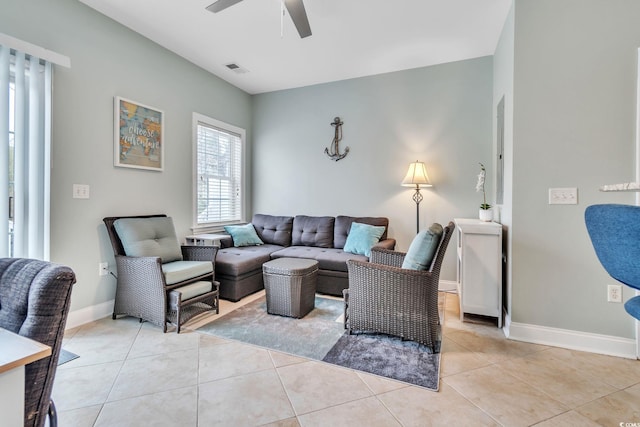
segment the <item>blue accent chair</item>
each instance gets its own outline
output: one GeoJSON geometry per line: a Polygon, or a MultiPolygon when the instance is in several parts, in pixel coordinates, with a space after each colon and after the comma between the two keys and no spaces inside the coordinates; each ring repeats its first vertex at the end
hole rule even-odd
{"type": "MultiPolygon", "coordinates": [[[[598,259],[609,275],[618,281],[636,290],[640,290],[640,206],[613,204],[601,204],[587,207],[585,214],[585,223],[598,259]]],[[[640,295],[628,300],[624,306],[626,311],[635,318],[640,320],[640,295]]]]}

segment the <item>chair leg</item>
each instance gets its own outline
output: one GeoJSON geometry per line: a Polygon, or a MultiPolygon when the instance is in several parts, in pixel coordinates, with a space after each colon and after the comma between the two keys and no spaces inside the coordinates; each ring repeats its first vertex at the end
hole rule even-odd
{"type": "Polygon", "coordinates": [[[350,333],[349,323],[348,321],[349,313],[348,309],[349,303],[349,290],[344,288],[343,293],[344,304],[343,311],[343,321],[344,329],[349,329],[349,335],[350,333]]]}
{"type": "Polygon", "coordinates": [[[53,399],[51,399],[50,402],[48,411],[49,423],[49,427],[57,427],[57,413],[53,399]]]}
{"type": "Polygon", "coordinates": [[[178,334],[180,333],[181,321],[181,314],[180,305],[178,305],[176,309],[176,322],[177,324],[176,329],[176,333],[178,334]]]}

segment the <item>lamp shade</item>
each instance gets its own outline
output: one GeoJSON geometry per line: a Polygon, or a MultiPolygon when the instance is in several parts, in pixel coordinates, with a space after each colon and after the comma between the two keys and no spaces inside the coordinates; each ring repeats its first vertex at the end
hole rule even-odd
{"type": "Polygon", "coordinates": [[[403,186],[416,186],[416,188],[425,187],[431,187],[432,185],[429,180],[424,162],[417,161],[410,164],[406,175],[401,184],[403,186]]]}

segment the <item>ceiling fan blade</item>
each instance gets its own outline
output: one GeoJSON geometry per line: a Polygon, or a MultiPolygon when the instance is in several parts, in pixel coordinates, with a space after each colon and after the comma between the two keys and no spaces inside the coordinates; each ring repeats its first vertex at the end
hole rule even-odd
{"type": "Polygon", "coordinates": [[[307,16],[303,2],[303,0],[284,0],[285,5],[290,16],[301,38],[304,38],[312,35],[312,34],[307,16]]]}
{"type": "Polygon", "coordinates": [[[206,6],[206,10],[215,13],[219,12],[243,0],[218,0],[207,7],[206,6]]]}

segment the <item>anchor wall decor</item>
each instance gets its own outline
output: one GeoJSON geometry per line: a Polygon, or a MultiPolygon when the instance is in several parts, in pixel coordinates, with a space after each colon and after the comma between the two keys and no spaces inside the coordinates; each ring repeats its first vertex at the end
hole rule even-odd
{"type": "Polygon", "coordinates": [[[344,153],[340,154],[339,149],[339,143],[342,138],[342,127],[343,123],[339,117],[335,117],[333,122],[329,124],[335,128],[334,138],[331,145],[331,151],[329,148],[325,148],[324,152],[326,153],[331,160],[338,161],[344,158],[349,152],[349,147],[345,147],[344,153]]]}

